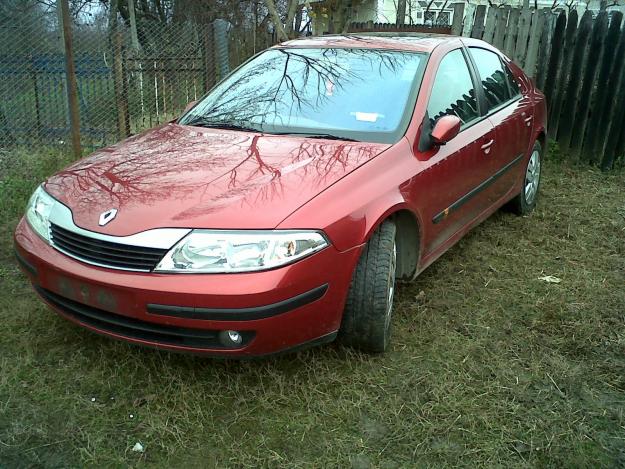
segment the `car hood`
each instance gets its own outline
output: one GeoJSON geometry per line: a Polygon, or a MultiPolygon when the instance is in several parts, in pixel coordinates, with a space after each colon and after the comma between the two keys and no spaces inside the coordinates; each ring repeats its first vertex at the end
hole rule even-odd
{"type": "Polygon", "coordinates": [[[75,224],[85,229],[118,236],[123,236],[158,227],[213,228],[220,229],[271,229],[309,200],[350,172],[388,148],[388,144],[352,142],[259,134],[184,126],[171,123],[151,130],[99,151],[67,168],[46,181],[45,190],[71,209],[75,224]],[[98,225],[100,214],[113,208],[118,210],[116,217],[104,227],[98,225]]]}

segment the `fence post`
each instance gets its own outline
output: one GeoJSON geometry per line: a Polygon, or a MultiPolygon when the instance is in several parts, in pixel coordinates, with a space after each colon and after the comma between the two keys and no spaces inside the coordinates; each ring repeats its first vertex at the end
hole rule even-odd
{"type": "Polygon", "coordinates": [[[555,92],[549,110],[549,130],[553,138],[557,138],[558,130],[564,98],[570,78],[570,73],[574,48],[577,36],[578,16],[576,10],[572,10],[568,16],[563,47],[563,54],[559,66],[559,71],[557,76],[555,92]]]}
{"type": "Polygon", "coordinates": [[[612,148],[616,146],[621,128],[621,117],[624,110],[617,105],[621,99],[621,94],[619,90],[624,79],[623,78],[625,59],[625,32],[621,31],[613,64],[607,87],[611,95],[610,99],[606,100],[606,104],[602,111],[600,118],[600,128],[602,132],[596,146],[595,151],[597,154],[597,162],[601,162],[601,169],[606,170],[611,168],[614,156],[611,152],[612,148]],[[619,127],[616,134],[609,129],[616,130],[614,127],[619,127]]]}
{"type": "Polygon", "coordinates": [[[475,7],[472,3],[467,3],[465,7],[463,23],[462,32],[461,31],[462,36],[469,37],[473,26],[475,7]]]}
{"type": "Polygon", "coordinates": [[[474,38],[481,39],[484,32],[484,23],[486,15],[486,5],[478,5],[475,12],[475,17],[472,30],[470,32],[470,37],[474,38]]]}
{"type": "Polygon", "coordinates": [[[202,35],[203,39],[203,64],[205,81],[204,82],[204,88],[203,92],[207,92],[209,90],[215,85],[216,81],[215,52],[215,45],[214,38],[213,23],[208,23],[204,25],[204,30],[202,35]]]}
{"type": "Polygon", "coordinates": [[[531,28],[529,42],[527,47],[525,63],[523,69],[529,77],[537,77],[536,67],[538,59],[539,44],[543,35],[543,29],[545,25],[547,13],[545,9],[543,9],[534,11],[531,23],[531,28]]]}
{"type": "Polygon", "coordinates": [[[552,43],[556,22],[556,16],[549,8],[544,8],[545,14],[544,26],[540,41],[540,47],[538,52],[536,76],[536,82],[537,86],[540,90],[545,91],[545,87],[548,70],[548,66],[550,62],[552,43]]]}
{"type": "Polygon", "coordinates": [[[521,31],[519,31],[519,19],[521,15],[521,11],[517,8],[513,8],[510,12],[508,20],[508,24],[506,30],[503,52],[510,58],[514,61],[515,55],[515,48],[517,40],[517,34],[521,34],[521,31]]]}
{"type": "Polygon", "coordinates": [[[122,139],[128,137],[130,133],[129,112],[127,94],[127,88],[125,82],[122,44],[123,38],[121,32],[116,31],[113,36],[113,53],[114,71],[113,75],[114,81],[114,88],[116,101],[119,138],[122,139]]]}
{"type": "Polygon", "coordinates": [[[507,27],[507,23],[510,10],[510,6],[505,6],[499,8],[499,10],[493,39],[492,44],[499,49],[503,49],[504,43],[504,38],[506,33],[507,27]]]}
{"type": "Polygon", "coordinates": [[[128,6],[130,25],[131,41],[132,47],[135,51],[139,51],[139,44],[137,28],[135,7],[134,0],[128,0],[128,6]]]}
{"type": "Polygon", "coordinates": [[[578,94],[582,76],[582,68],[585,52],[588,48],[588,41],[592,28],[592,14],[588,9],[583,15],[577,31],[577,37],[574,50],[572,54],[572,60],[570,68],[570,78],[563,96],[562,112],[559,117],[558,134],[552,136],[556,137],[564,152],[568,152],[576,113],[576,109],[578,94]]]}
{"type": "Polygon", "coordinates": [[[560,62],[561,52],[563,47],[567,16],[566,18],[566,13],[562,12],[558,16],[555,25],[550,46],[550,52],[546,69],[546,74],[544,82],[544,87],[543,91],[547,100],[547,105],[551,108],[551,100],[553,96],[560,62]]]}
{"type": "Polygon", "coordinates": [[[492,44],[495,32],[495,28],[497,21],[499,9],[495,6],[489,6],[485,23],[485,27],[482,39],[487,42],[492,44]]]}
{"type": "Polygon", "coordinates": [[[67,94],[72,146],[74,157],[79,158],[82,154],[81,148],[80,127],[80,122],[77,85],[73,52],[71,21],[69,11],[68,0],[59,0],[59,4],[61,12],[60,19],[63,38],[65,61],[67,94]]]}
{"type": "Polygon", "coordinates": [[[603,112],[606,105],[606,101],[613,90],[609,90],[607,86],[608,81],[615,57],[617,43],[620,32],[623,15],[620,11],[615,11],[612,14],[605,42],[601,65],[592,99],[592,106],[595,111],[595,115],[588,120],[587,130],[584,136],[584,141],[582,145],[582,154],[593,164],[597,163],[598,156],[595,152],[600,136],[601,131],[600,126],[600,115],[596,116],[596,112],[603,112]]]}
{"type": "Polygon", "coordinates": [[[606,11],[601,11],[594,21],[587,61],[585,67],[581,90],[578,95],[579,101],[574,117],[573,130],[570,143],[570,151],[575,158],[579,159],[581,151],[584,136],[587,126],[588,118],[591,107],[591,100],[597,71],[601,54],[602,47],[604,47],[606,37],[608,30],[608,15],[606,11]]]}
{"type": "MultiPolygon", "coordinates": [[[[526,56],[532,19],[532,10],[528,8],[522,11],[519,21],[517,38],[515,48],[515,53],[514,58],[518,65],[522,67],[525,67],[526,56]]],[[[535,16],[533,21],[536,21],[535,16]]]]}
{"type": "Polygon", "coordinates": [[[35,58],[31,52],[30,57],[30,74],[32,79],[33,85],[34,103],[35,107],[36,119],[36,126],[37,138],[41,140],[42,134],[42,129],[41,112],[39,96],[39,89],[37,77],[37,70],[35,66],[35,58]]]}
{"type": "Polygon", "coordinates": [[[465,3],[453,3],[453,14],[452,29],[451,31],[452,35],[462,35],[462,27],[464,16],[465,3]]]}

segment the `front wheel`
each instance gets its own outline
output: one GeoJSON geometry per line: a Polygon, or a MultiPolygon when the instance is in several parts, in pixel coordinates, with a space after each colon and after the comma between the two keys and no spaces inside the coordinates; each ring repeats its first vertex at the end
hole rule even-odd
{"type": "Polygon", "coordinates": [[[510,202],[510,206],[514,212],[520,215],[525,215],[530,213],[535,208],[537,200],[541,177],[542,163],[542,148],[539,142],[535,142],[533,149],[525,169],[523,184],[520,193],[510,202]]]}
{"type": "Polygon", "coordinates": [[[348,295],[339,334],[339,339],[343,344],[369,352],[380,353],[386,350],[390,341],[392,308],[395,286],[395,278],[397,259],[397,251],[395,238],[396,228],[394,222],[387,220],[375,231],[363,250],[354,273],[348,295]]]}

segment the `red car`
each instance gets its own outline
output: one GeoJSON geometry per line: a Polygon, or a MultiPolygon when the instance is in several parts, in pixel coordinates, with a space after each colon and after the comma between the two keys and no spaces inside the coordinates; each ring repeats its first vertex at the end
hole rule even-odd
{"type": "Polygon", "coordinates": [[[134,343],[173,350],[229,356],[259,356],[335,340],[371,352],[382,352],[388,348],[395,279],[413,279],[483,219],[508,202],[521,215],[535,207],[546,140],[546,100],[520,68],[491,46],[479,40],[447,36],[363,36],[310,38],[283,43],[259,54],[234,71],[177,120],[98,151],[46,180],[35,192],[15,234],[16,256],[38,294],[60,315],[95,332],[134,343]]]}

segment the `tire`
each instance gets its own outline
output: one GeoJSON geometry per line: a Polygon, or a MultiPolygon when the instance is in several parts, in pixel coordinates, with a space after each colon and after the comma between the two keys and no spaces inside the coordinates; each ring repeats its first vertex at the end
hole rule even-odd
{"type": "Polygon", "coordinates": [[[522,187],[520,192],[515,198],[510,201],[509,206],[512,211],[519,215],[526,215],[532,212],[535,208],[538,197],[540,185],[542,164],[542,148],[539,142],[535,142],[532,152],[525,167],[522,187]]]}
{"type": "Polygon", "coordinates": [[[396,243],[395,239],[396,229],[394,222],[387,220],[375,231],[363,250],[354,272],[351,285],[349,290],[339,333],[339,339],[342,344],[368,352],[379,353],[383,352],[388,348],[391,332],[392,303],[395,288],[396,258],[396,243]]]}

